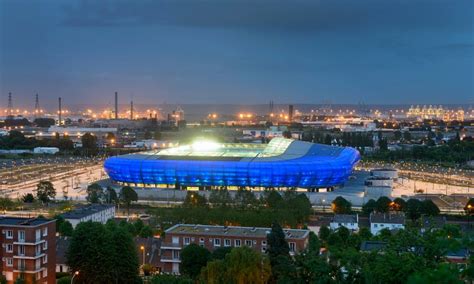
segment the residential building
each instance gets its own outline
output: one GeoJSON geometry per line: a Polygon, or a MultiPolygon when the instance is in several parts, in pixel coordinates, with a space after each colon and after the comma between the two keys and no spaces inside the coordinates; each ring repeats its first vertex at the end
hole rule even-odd
{"type": "Polygon", "coordinates": [[[338,214],[334,215],[330,223],[330,227],[332,230],[336,230],[340,228],[340,227],[344,227],[352,231],[357,231],[359,230],[358,221],[358,214],[351,215],[349,214],[338,214]]]}
{"type": "Polygon", "coordinates": [[[360,250],[360,251],[365,252],[379,251],[383,250],[387,246],[387,242],[381,241],[364,241],[361,243],[360,250]]]}
{"type": "MultiPolygon", "coordinates": [[[[186,246],[190,244],[196,244],[206,248],[211,251],[223,247],[238,247],[247,246],[259,252],[265,253],[267,249],[267,235],[271,232],[271,228],[251,227],[221,226],[204,225],[182,224],[178,224],[165,231],[165,238],[161,245],[161,271],[165,273],[170,273],[179,274],[180,256],[181,250],[186,246]]],[[[288,243],[291,256],[303,250],[307,247],[309,236],[309,230],[293,229],[284,229],[285,237],[288,243]]]]}
{"type": "Polygon", "coordinates": [[[390,231],[400,229],[405,229],[405,215],[402,213],[384,213],[372,212],[370,215],[370,230],[373,235],[378,235],[381,230],[385,229],[389,229],[390,231]]]}
{"type": "Polygon", "coordinates": [[[55,269],[56,273],[62,273],[69,272],[69,268],[67,264],[66,263],[66,252],[68,248],[70,243],[70,239],[69,237],[57,236],[56,239],[56,264],[55,269]]]}
{"type": "Polygon", "coordinates": [[[110,219],[113,219],[115,216],[115,206],[108,204],[93,204],[84,206],[68,212],[61,215],[65,220],[70,222],[74,228],[80,223],[89,221],[98,222],[104,224],[110,219]]]}
{"type": "Polygon", "coordinates": [[[1,245],[0,256],[1,261],[0,272],[6,279],[8,284],[12,284],[19,278],[25,279],[25,283],[45,283],[49,284],[56,283],[55,270],[56,256],[55,252],[56,232],[55,220],[39,218],[29,219],[30,218],[0,217],[0,241],[1,245]]]}

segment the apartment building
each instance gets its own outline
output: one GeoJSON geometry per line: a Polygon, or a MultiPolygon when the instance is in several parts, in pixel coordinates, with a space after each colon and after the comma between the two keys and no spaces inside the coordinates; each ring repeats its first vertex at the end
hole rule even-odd
{"type": "MultiPolygon", "coordinates": [[[[160,270],[165,273],[170,273],[179,274],[180,256],[181,250],[186,246],[193,243],[206,248],[211,251],[221,247],[236,247],[247,246],[259,252],[265,253],[267,249],[267,236],[270,232],[272,228],[247,227],[225,226],[199,225],[185,224],[178,224],[165,231],[165,237],[161,245],[160,270]]],[[[307,247],[309,238],[309,230],[291,229],[284,229],[285,237],[288,243],[291,256],[303,250],[307,247]]]]}
{"type": "Polygon", "coordinates": [[[45,283],[50,284],[55,283],[55,239],[56,229],[55,220],[39,218],[29,219],[30,218],[0,217],[0,241],[1,245],[0,256],[1,261],[0,272],[6,279],[8,284],[11,284],[19,278],[24,279],[26,283],[37,283],[41,284],[45,283]]]}
{"type": "Polygon", "coordinates": [[[74,229],[79,223],[90,221],[94,222],[98,222],[104,224],[110,219],[113,219],[115,216],[115,206],[108,204],[90,204],[62,214],[63,218],[71,223],[74,229]]]}

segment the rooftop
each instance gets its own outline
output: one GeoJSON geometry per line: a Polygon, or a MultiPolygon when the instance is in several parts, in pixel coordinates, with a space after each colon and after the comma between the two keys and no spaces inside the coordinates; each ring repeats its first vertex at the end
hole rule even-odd
{"type": "Polygon", "coordinates": [[[387,245],[387,243],[382,241],[363,241],[361,244],[360,250],[363,251],[376,251],[384,249],[387,245]]]}
{"type": "Polygon", "coordinates": [[[246,161],[250,161],[256,158],[269,160],[276,159],[291,159],[301,157],[306,155],[315,156],[322,156],[336,158],[345,147],[339,147],[317,144],[296,140],[276,137],[272,139],[268,144],[242,143],[221,143],[210,141],[200,141],[187,145],[159,150],[148,151],[134,154],[124,155],[128,159],[144,159],[177,160],[237,160],[246,159],[246,161]]]}
{"type": "Polygon", "coordinates": [[[29,218],[9,217],[0,217],[0,226],[36,226],[48,223],[53,221],[55,221],[51,219],[39,218],[29,218]]]}
{"type": "Polygon", "coordinates": [[[334,215],[331,221],[331,222],[336,223],[358,223],[358,217],[356,214],[352,215],[348,214],[338,214],[334,215]]]}
{"type": "Polygon", "coordinates": [[[370,222],[373,223],[377,223],[396,224],[405,224],[405,214],[401,213],[380,213],[374,212],[370,214],[370,222]]]}
{"type": "Polygon", "coordinates": [[[106,210],[112,207],[114,207],[114,205],[106,204],[93,204],[85,206],[84,206],[71,211],[67,212],[61,215],[66,219],[80,219],[87,216],[94,214],[101,211],[106,210]]]}
{"type": "MultiPolygon", "coordinates": [[[[255,237],[266,238],[267,234],[271,233],[271,228],[255,227],[222,226],[205,225],[183,224],[178,224],[166,230],[166,233],[194,235],[222,236],[230,236],[255,237]]],[[[302,239],[306,238],[309,234],[309,230],[297,229],[282,229],[285,233],[286,238],[297,239],[302,239]]]]}

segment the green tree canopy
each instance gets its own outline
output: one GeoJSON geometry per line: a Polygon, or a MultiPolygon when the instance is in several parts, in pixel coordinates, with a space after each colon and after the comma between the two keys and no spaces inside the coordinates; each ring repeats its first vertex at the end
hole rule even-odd
{"type": "Polygon", "coordinates": [[[103,188],[99,184],[95,183],[93,183],[87,187],[87,193],[86,200],[91,203],[101,203],[104,197],[103,188]]]}
{"type": "Polygon", "coordinates": [[[50,181],[40,181],[37,186],[37,187],[36,191],[38,200],[42,201],[43,203],[47,203],[56,196],[56,191],[53,185],[50,181]]]}
{"type": "Polygon", "coordinates": [[[131,203],[138,200],[138,196],[134,189],[129,186],[123,186],[120,193],[120,199],[122,203],[126,206],[127,210],[127,215],[129,215],[129,212],[131,203]]]}
{"type": "Polygon", "coordinates": [[[381,213],[385,213],[389,212],[390,209],[391,199],[385,196],[382,196],[378,198],[376,202],[376,211],[381,213]]]}
{"type": "Polygon", "coordinates": [[[195,280],[200,273],[202,268],[206,266],[207,263],[210,259],[211,254],[207,249],[196,244],[190,244],[184,248],[181,252],[181,264],[180,269],[181,273],[188,276],[195,280]]]}
{"type": "Polygon", "coordinates": [[[352,204],[344,198],[341,196],[339,196],[335,198],[332,203],[332,209],[334,213],[339,214],[347,214],[351,213],[352,209],[352,204]]]}

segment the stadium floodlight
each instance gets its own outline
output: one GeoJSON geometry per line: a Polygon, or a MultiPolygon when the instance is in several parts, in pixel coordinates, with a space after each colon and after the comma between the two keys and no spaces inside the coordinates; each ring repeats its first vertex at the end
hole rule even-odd
{"type": "Polygon", "coordinates": [[[204,140],[200,140],[198,141],[193,142],[192,147],[193,150],[198,151],[204,151],[204,152],[218,150],[221,146],[222,145],[218,143],[213,141],[204,140]]]}

